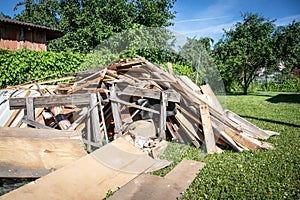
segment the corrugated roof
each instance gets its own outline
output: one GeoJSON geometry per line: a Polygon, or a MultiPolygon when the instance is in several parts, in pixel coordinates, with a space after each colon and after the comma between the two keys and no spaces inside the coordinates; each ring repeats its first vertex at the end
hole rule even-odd
{"type": "Polygon", "coordinates": [[[50,40],[58,38],[63,36],[65,34],[62,31],[56,30],[49,27],[38,25],[21,21],[16,20],[12,19],[4,18],[0,18],[0,24],[12,24],[21,26],[26,27],[34,28],[37,29],[41,29],[46,31],[46,34],[47,40],[50,40]]]}

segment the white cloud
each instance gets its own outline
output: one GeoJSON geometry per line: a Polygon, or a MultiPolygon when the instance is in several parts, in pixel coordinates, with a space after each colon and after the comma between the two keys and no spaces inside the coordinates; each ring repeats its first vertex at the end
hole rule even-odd
{"type": "Polygon", "coordinates": [[[219,16],[221,17],[217,17],[203,18],[191,19],[183,20],[175,21],[174,23],[178,24],[181,23],[192,22],[207,21],[213,20],[222,19],[230,17],[231,16],[219,16]]]}
{"type": "Polygon", "coordinates": [[[281,18],[277,19],[278,20],[274,23],[278,26],[285,25],[291,24],[289,23],[292,23],[293,20],[300,21],[300,14],[296,15],[294,15],[281,18]]]}

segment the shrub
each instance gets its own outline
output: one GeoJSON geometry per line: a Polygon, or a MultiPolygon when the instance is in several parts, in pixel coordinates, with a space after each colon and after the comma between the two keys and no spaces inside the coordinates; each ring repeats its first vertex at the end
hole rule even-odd
{"type": "Polygon", "coordinates": [[[34,80],[40,79],[46,77],[51,78],[51,79],[60,77],[64,74],[78,71],[81,64],[84,60],[87,55],[81,54],[74,54],[70,52],[63,52],[59,53],[49,52],[42,52],[26,50],[9,51],[0,49],[0,88],[3,88],[9,85],[15,85],[20,84],[34,80]]]}

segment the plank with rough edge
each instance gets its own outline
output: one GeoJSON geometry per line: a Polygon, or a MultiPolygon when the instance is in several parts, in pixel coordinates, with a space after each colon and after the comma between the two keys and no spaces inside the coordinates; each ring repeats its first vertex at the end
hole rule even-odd
{"type": "Polygon", "coordinates": [[[158,199],[171,200],[177,199],[185,191],[195,178],[199,172],[205,165],[205,163],[195,161],[191,160],[182,160],[175,168],[164,177],[160,177],[152,175],[147,174],[143,174],[134,179],[124,186],[112,196],[108,200],[120,200],[118,199],[127,200],[139,200],[141,199],[154,200],[158,199]]]}

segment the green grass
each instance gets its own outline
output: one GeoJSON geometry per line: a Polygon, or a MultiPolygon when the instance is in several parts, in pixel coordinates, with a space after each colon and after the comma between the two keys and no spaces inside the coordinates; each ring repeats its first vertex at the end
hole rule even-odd
{"type": "Polygon", "coordinates": [[[175,166],[181,159],[185,158],[205,162],[206,166],[201,170],[199,174],[184,194],[182,199],[300,199],[300,101],[300,94],[261,92],[246,96],[242,95],[227,95],[226,100],[228,108],[263,129],[275,131],[280,133],[280,135],[271,137],[267,141],[277,145],[274,150],[247,151],[240,153],[236,153],[230,150],[225,150],[224,154],[214,155],[205,155],[195,148],[177,144],[170,144],[166,153],[174,162],[171,166],[154,174],[163,176],[175,166]]]}

